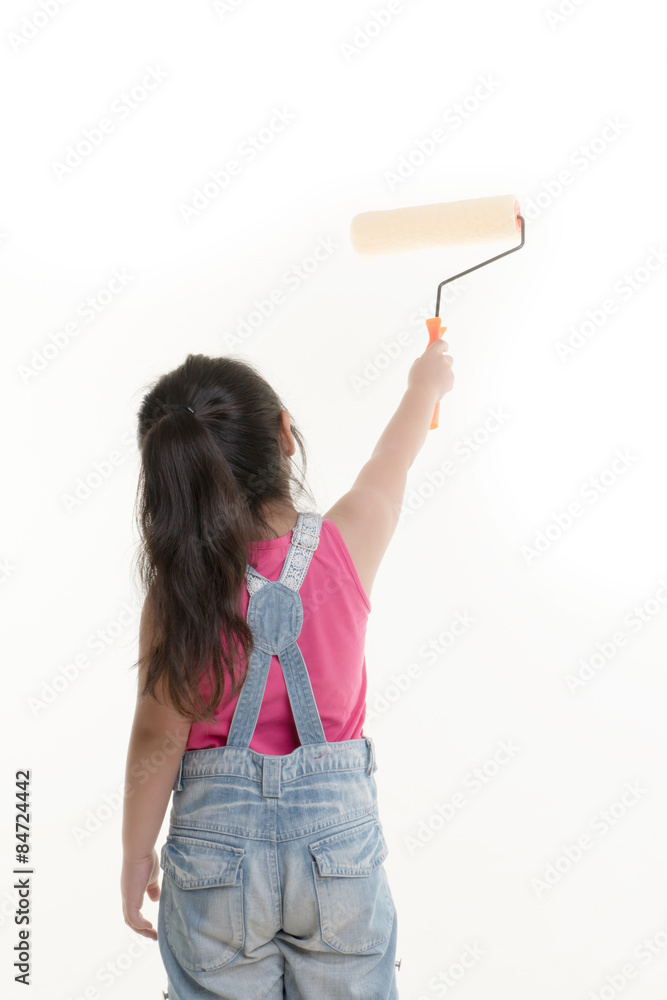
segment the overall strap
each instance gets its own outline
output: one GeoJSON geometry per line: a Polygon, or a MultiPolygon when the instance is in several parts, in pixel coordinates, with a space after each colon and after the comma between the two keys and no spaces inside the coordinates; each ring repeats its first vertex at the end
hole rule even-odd
{"type": "Polygon", "coordinates": [[[310,680],[303,656],[296,642],[303,624],[303,608],[299,592],[318,542],[323,517],[315,512],[299,514],[282,571],[277,581],[269,581],[248,564],[246,568],[246,581],[250,595],[247,617],[255,641],[255,645],[230,727],[226,746],[248,747],[256,727],[272,656],[277,654],[282,670],[301,745],[327,742],[314,697],[310,680]]]}
{"type": "MultiPolygon", "coordinates": [[[[278,581],[293,591],[298,592],[304,580],[313,552],[318,548],[322,520],[322,516],[316,513],[300,513],[293,531],[289,550],[278,581]]],[[[251,596],[269,581],[247,563],[246,572],[246,582],[251,596]]]]}

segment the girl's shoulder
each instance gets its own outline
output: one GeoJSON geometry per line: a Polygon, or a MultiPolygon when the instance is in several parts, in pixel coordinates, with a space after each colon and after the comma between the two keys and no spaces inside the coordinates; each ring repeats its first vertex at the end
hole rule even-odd
{"type": "MultiPolygon", "coordinates": [[[[324,531],[329,533],[334,540],[334,544],[338,549],[348,568],[350,574],[354,579],[363,600],[370,613],[371,605],[369,594],[370,589],[367,577],[360,574],[357,561],[359,557],[358,553],[354,559],[348,543],[350,536],[348,526],[339,518],[330,518],[323,514],[323,523],[320,535],[324,531]]],[[[351,546],[354,550],[354,542],[351,546]]]]}
{"type": "Polygon", "coordinates": [[[370,597],[372,586],[380,564],[395,529],[394,512],[386,509],[382,502],[353,488],[322,515],[325,520],[332,522],[344,544],[367,597],[370,597]]]}

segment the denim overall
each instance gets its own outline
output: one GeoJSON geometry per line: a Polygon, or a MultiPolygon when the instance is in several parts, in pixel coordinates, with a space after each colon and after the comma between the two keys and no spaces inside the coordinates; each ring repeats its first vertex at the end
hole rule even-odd
{"type": "Polygon", "coordinates": [[[255,645],[224,747],[185,751],[174,786],[169,832],[161,851],[162,882],[158,919],[158,943],[168,979],[168,1000],[398,1000],[395,963],[397,915],[384,864],[388,851],[378,813],[374,744],[371,737],[327,743],[303,656],[296,642],[303,624],[303,607],[299,591],[319,540],[322,516],[300,513],[278,582],[269,581],[248,564],[245,572],[250,596],[247,614],[255,645]],[[301,745],[287,755],[262,755],[248,747],[255,730],[273,653],[279,657],[301,745]]]}

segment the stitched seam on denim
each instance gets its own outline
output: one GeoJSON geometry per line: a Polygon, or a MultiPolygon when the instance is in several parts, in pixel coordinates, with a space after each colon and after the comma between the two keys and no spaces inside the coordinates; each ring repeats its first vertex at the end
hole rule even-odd
{"type": "MultiPolygon", "coordinates": [[[[328,767],[323,770],[319,770],[309,771],[291,778],[285,779],[281,777],[281,785],[288,785],[295,781],[321,774],[332,773],[338,774],[347,773],[363,770],[367,771],[367,764],[363,763],[353,767],[328,767]]],[[[261,777],[258,779],[251,777],[244,773],[232,772],[225,772],[216,773],[196,774],[184,775],[185,781],[194,778],[209,778],[229,776],[233,776],[247,779],[261,785],[262,781],[261,777]]]]}
{"type": "Polygon", "coordinates": [[[170,827],[174,830],[189,830],[214,833],[223,835],[227,834],[247,840],[262,842],[267,840],[273,842],[272,838],[247,834],[244,828],[226,826],[222,828],[210,825],[205,826],[196,824],[192,824],[187,826],[177,825],[172,823],[170,827]],[[239,830],[239,833],[234,833],[233,830],[239,830]]]}
{"type": "Polygon", "coordinates": [[[349,814],[344,818],[336,817],[334,821],[320,827],[299,828],[289,831],[289,834],[278,839],[272,836],[259,836],[247,833],[245,828],[228,825],[224,827],[209,825],[205,827],[193,824],[185,826],[171,824],[173,829],[184,830],[188,829],[206,831],[223,835],[227,834],[240,837],[244,839],[261,842],[280,843],[297,840],[320,833],[332,828],[366,816],[377,820],[376,810],[368,811],[364,808],[349,814]]]}
{"type": "Polygon", "coordinates": [[[243,778],[261,785],[262,782],[261,775],[259,779],[250,777],[245,773],[239,772],[234,772],[224,771],[226,772],[204,773],[197,773],[184,775],[185,780],[205,778],[211,778],[229,776],[243,778]]]}
{"type": "MultiPolygon", "coordinates": [[[[197,970],[188,970],[186,971],[208,972],[215,971],[227,966],[234,960],[245,945],[246,939],[245,912],[243,899],[244,893],[243,885],[244,885],[242,870],[240,873],[240,883],[238,887],[242,890],[240,894],[241,914],[242,942],[231,957],[225,962],[217,966],[209,966],[203,969],[197,970]]],[[[169,950],[177,963],[181,964],[169,942],[168,934],[169,930],[168,916],[172,903],[167,896],[167,903],[164,914],[165,924],[165,933],[169,950]]],[[[187,892],[188,890],[181,890],[187,892]]]]}

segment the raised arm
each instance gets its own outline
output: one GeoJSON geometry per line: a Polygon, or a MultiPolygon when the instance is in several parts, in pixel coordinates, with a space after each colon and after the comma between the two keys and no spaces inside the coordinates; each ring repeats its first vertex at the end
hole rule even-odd
{"type": "Polygon", "coordinates": [[[396,410],[379,439],[369,459],[362,468],[352,486],[324,515],[337,523],[365,590],[368,595],[379,566],[398,523],[409,470],[427,438],[435,404],[453,385],[452,357],[445,353],[448,344],[442,338],[428,346],[422,355],[415,360],[408,373],[408,386],[396,410]]]}

